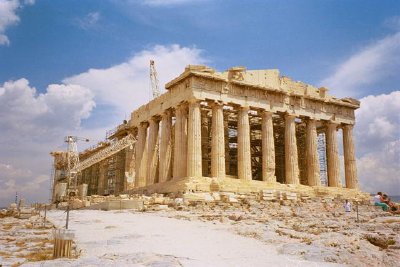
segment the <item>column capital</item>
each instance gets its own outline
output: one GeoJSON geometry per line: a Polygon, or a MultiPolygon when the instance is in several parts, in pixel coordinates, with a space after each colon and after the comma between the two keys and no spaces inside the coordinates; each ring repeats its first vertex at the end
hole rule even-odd
{"type": "Polygon", "coordinates": [[[340,125],[338,122],[334,121],[326,121],[325,123],[326,127],[330,129],[334,129],[336,130],[340,125]]]}
{"type": "Polygon", "coordinates": [[[198,103],[199,105],[202,100],[194,98],[191,98],[186,101],[190,104],[197,104],[198,103]]]}
{"type": "Polygon", "coordinates": [[[295,114],[293,114],[285,113],[284,116],[286,119],[293,119],[293,121],[296,117],[297,119],[297,115],[295,114]]]}
{"type": "Polygon", "coordinates": [[[149,126],[149,122],[147,121],[142,121],[144,122],[140,122],[139,126],[142,127],[148,127],[149,126]]]}
{"type": "Polygon", "coordinates": [[[211,106],[209,107],[219,106],[217,107],[224,106],[224,103],[222,101],[214,100],[215,101],[210,101],[206,102],[211,106]]]}
{"type": "Polygon", "coordinates": [[[151,124],[153,123],[157,123],[161,120],[161,116],[159,115],[154,115],[156,116],[152,116],[149,120],[150,125],[151,124]]]}
{"type": "Polygon", "coordinates": [[[164,110],[164,111],[161,116],[163,117],[161,118],[167,117],[171,115],[172,111],[169,107],[168,109],[164,110]]]}
{"type": "Polygon", "coordinates": [[[304,117],[304,119],[306,122],[310,121],[314,121],[315,122],[320,120],[318,119],[317,119],[314,117],[304,117]]]}
{"type": "Polygon", "coordinates": [[[176,104],[175,110],[179,110],[177,109],[183,110],[187,108],[187,104],[189,103],[186,102],[183,102],[179,103],[177,106],[176,104]]]}
{"type": "Polygon", "coordinates": [[[261,109],[260,112],[262,115],[271,115],[275,113],[270,110],[261,109]]]}
{"type": "Polygon", "coordinates": [[[354,124],[341,124],[342,129],[343,128],[346,128],[350,130],[352,130],[354,128],[354,124]]]}
{"type": "Polygon", "coordinates": [[[239,109],[245,111],[249,111],[250,110],[250,106],[246,105],[247,106],[239,106],[239,109]]]}

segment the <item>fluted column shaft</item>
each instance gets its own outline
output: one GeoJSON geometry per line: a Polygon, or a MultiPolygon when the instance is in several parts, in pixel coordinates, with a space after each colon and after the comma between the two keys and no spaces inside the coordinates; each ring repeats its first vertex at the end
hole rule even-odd
{"type": "Polygon", "coordinates": [[[187,166],[186,162],[187,160],[187,111],[185,105],[179,105],[175,111],[176,120],[175,121],[175,130],[174,151],[173,174],[173,178],[179,178],[187,176],[187,170],[186,172],[187,166]]]}
{"type": "Polygon", "coordinates": [[[181,139],[182,141],[182,112],[180,108],[179,107],[175,109],[175,126],[174,131],[175,129],[174,140],[174,151],[173,172],[173,178],[179,178],[180,170],[180,165],[182,164],[181,143],[182,145],[181,139]]]}
{"type": "Polygon", "coordinates": [[[159,182],[164,182],[171,179],[171,164],[172,148],[171,139],[172,119],[171,112],[172,111],[168,110],[162,115],[161,130],[160,155],[159,168],[160,169],[159,176],[159,182]]]}
{"type": "Polygon", "coordinates": [[[237,138],[238,146],[238,178],[244,180],[252,180],[251,165],[250,137],[250,129],[248,112],[250,107],[240,107],[238,114],[238,122],[237,120],[238,128],[238,134],[237,138]]]}
{"type": "Polygon", "coordinates": [[[320,174],[319,157],[317,151],[317,138],[316,121],[313,119],[309,119],[306,124],[306,160],[307,176],[308,186],[321,186],[320,178],[320,174]]]}
{"type": "Polygon", "coordinates": [[[343,141],[345,173],[346,187],[349,188],[354,189],[358,189],[358,185],[357,170],[355,152],[352,132],[353,126],[354,125],[344,125],[342,129],[343,129],[343,141]]]}
{"type": "Polygon", "coordinates": [[[147,174],[147,178],[146,185],[150,185],[155,183],[158,164],[158,147],[159,125],[159,120],[155,118],[151,118],[153,119],[150,119],[149,131],[148,144],[148,157],[147,174]]]}
{"type": "Polygon", "coordinates": [[[225,168],[226,174],[230,174],[231,173],[230,168],[230,156],[229,137],[229,114],[228,112],[224,112],[224,129],[225,147],[225,168]]]}
{"type": "Polygon", "coordinates": [[[326,150],[327,158],[328,180],[328,186],[333,187],[339,187],[340,185],[339,159],[338,153],[337,136],[336,130],[337,126],[337,124],[330,122],[328,124],[327,122],[326,133],[326,150]]]}
{"type": "Polygon", "coordinates": [[[141,187],[146,185],[146,181],[147,161],[147,130],[148,124],[146,121],[145,123],[141,123],[138,128],[137,142],[135,146],[136,152],[136,168],[135,187],[141,187]]]}
{"type": "Polygon", "coordinates": [[[187,135],[188,144],[187,147],[187,177],[202,177],[202,163],[201,140],[201,119],[200,102],[193,100],[189,104],[188,128],[187,135]]]}
{"type": "Polygon", "coordinates": [[[179,176],[182,177],[187,177],[188,175],[187,167],[188,149],[188,112],[187,105],[185,104],[180,106],[182,119],[181,122],[181,141],[180,139],[181,144],[180,149],[181,157],[182,161],[179,164],[180,172],[179,176]]]}
{"type": "Polygon", "coordinates": [[[285,117],[285,169],[286,183],[291,184],[299,184],[299,176],[298,155],[297,146],[296,133],[295,120],[295,116],[287,114],[285,117]]]}
{"type": "Polygon", "coordinates": [[[225,145],[224,126],[223,105],[214,103],[212,107],[212,120],[211,155],[211,177],[224,177],[226,172],[225,171],[225,145]]]}
{"type": "Polygon", "coordinates": [[[262,114],[262,180],[271,183],[276,182],[275,169],[275,151],[273,131],[273,124],[272,113],[267,111],[263,111],[262,114]]]}

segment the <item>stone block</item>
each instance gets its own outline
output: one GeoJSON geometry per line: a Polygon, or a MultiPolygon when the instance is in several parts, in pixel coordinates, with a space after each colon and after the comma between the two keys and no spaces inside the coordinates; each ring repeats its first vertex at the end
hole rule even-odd
{"type": "Polygon", "coordinates": [[[183,196],[183,200],[186,202],[204,202],[205,200],[204,194],[189,193],[185,193],[183,196]]]}
{"type": "Polygon", "coordinates": [[[107,201],[102,203],[101,208],[103,210],[107,210],[105,211],[111,210],[130,209],[138,210],[142,210],[144,206],[144,201],[139,199],[124,199],[122,200],[113,200],[107,201]]]}
{"type": "Polygon", "coordinates": [[[177,206],[181,206],[185,203],[184,202],[183,198],[175,198],[174,201],[175,205],[177,206]]]}
{"type": "Polygon", "coordinates": [[[79,209],[84,207],[84,202],[82,200],[76,199],[72,199],[70,203],[70,209],[79,209]]]}
{"type": "Polygon", "coordinates": [[[219,193],[215,192],[214,192],[211,194],[215,202],[216,201],[221,201],[221,197],[219,193]]]}
{"type": "Polygon", "coordinates": [[[210,194],[205,194],[204,197],[205,202],[214,202],[214,199],[212,195],[210,194]]]}

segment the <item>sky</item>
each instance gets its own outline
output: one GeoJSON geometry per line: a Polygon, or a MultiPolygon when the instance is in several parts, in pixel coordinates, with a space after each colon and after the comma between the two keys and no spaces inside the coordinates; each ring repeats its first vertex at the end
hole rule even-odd
{"type": "Polygon", "coordinates": [[[90,138],[90,144],[77,143],[80,150],[105,138],[105,133],[130,117],[130,112],[151,99],[149,76],[149,59],[155,59],[161,89],[169,81],[180,74],[188,64],[205,64],[221,72],[233,66],[245,66],[249,69],[279,69],[282,75],[314,85],[328,87],[330,94],[339,97],[352,97],[361,100],[361,107],[356,112],[356,124],[354,132],[358,172],[362,190],[369,192],[381,191],[400,196],[400,1],[340,0],[309,1],[271,0],[266,1],[206,0],[102,0],[0,0],[0,207],[14,201],[16,192],[31,202],[48,200],[50,193],[51,157],[48,152],[67,148],[62,140],[69,134],[90,138]]]}

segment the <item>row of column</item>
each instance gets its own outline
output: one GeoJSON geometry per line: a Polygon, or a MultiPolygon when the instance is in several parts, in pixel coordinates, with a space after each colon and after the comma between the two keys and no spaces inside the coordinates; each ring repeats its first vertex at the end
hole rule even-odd
{"type": "MultiPolygon", "coordinates": [[[[136,177],[135,186],[140,187],[155,183],[158,169],[159,182],[164,182],[173,178],[188,177],[202,177],[201,116],[200,101],[189,101],[188,105],[182,104],[175,109],[175,119],[174,144],[172,144],[172,112],[168,109],[161,117],[162,125],[160,143],[158,145],[159,126],[160,118],[154,117],[148,122],[141,123],[138,130],[136,149],[136,177]],[[174,157],[172,160],[172,148],[174,157]],[[147,137],[147,127],[149,132],[147,137]],[[159,150],[159,160],[157,155],[159,150]]],[[[225,177],[226,171],[226,163],[225,154],[226,150],[223,105],[219,103],[210,104],[212,109],[211,142],[211,177],[225,177]]],[[[239,107],[237,120],[238,178],[244,180],[252,180],[251,163],[249,107],[239,107]]],[[[262,125],[262,180],[271,183],[276,182],[275,169],[275,151],[272,113],[268,111],[261,111],[262,125]]],[[[299,172],[295,116],[287,114],[285,118],[285,170],[286,184],[299,184],[299,172]]],[[[309,118],[306,122],[306,169],[308,185],[313,186],[320,186],[320,168],[317,147],[317,138],[316,121],[309,118]]],[[[338,124],[328,122],[326,132],[326,148],[328,175],[328,187],[340,187],[338,148],[337,144],[336,131],[338,124]]],[[[352,125],[344,125],[343,131],[346,188],[358,188],[354,147],[352,136],[352,125]]]]}

